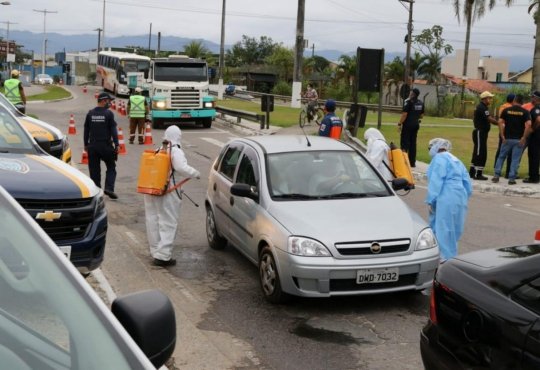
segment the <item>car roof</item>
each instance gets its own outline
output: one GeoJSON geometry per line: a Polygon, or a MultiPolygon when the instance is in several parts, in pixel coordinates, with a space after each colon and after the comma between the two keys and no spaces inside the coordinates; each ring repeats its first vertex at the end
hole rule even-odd
{"type": "Polygon", "coordinates": [[[232,140],[235,141],[241,141],[259,145],[265,152],[270,154],[274,153],[291,152],[331,150],[350,151],[354,151],[354,149],[348,145],[340,141],[326,137],[297,135],[264,135],[232,140]]]}

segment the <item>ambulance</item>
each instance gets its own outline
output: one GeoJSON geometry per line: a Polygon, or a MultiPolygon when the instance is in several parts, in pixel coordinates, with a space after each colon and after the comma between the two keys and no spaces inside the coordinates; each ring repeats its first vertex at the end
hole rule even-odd
{"type": "Polygon", "coordinates": [[[0,93],[0,104],[4,105],[17,119],[34,138],[38,137],[42,137],[50,142],[50,147],[49,154],[67,163],[71,163],[72,154],[67,137],[57,128],[45,122],[21,113],[4,95],[0,93]]]}
{"type": "Polygon", "coordinates": [[[107,217],[102,190],[97,187],[90,178],[70,165],[47,153],[52,150],[50,137],[39,135],[33,138],[13,113],[4,105],[0,103],[0,185],[5,188],[53,240],[59,248],[81,273],[85,275],[98,268],[103,261],[107,230],[107,217]]]}

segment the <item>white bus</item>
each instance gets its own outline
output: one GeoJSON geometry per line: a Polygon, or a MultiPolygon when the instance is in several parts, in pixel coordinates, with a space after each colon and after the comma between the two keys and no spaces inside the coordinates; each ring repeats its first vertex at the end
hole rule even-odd
{"type": "Polygon", "coordinates": [[[128,86],[128,80],[127,73],[132,72],[143,72],[147,77],[150,66],[150,58],[132,53],[109,51],[103,51],[98,53],[98,60],[96,69],[97,81],[104,89],[112,92],[116,95],[130,95],[130,89],[128,86]]]}

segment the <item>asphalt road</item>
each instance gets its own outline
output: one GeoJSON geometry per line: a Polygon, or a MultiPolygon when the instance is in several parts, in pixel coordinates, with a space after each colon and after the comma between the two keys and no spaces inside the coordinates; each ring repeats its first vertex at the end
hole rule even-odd
{"type": "MultiPolygon", "coordinates": [[[[121,295],[142,289],[157,288],[169,295],[176,309],[178,340],[174,355],[175,367],[186,369],[422,369],[419,348],[419,333],[428,318],[429,298],[427,294],[414,293],[323,299],[295,299],[287,305],[271,305],[266,302],[259,291],[257,269],[231,247],[221,251],[211,250],[206,243],[204,201],[208,171],[223,144],[233,137],[251,134],[217,122],[209,129],[183,126],[183,144],[189,164],[202,172],[201,180],[188,182],[183,189],[200,206],[196,207],[184,198],[174,257],[179,261],[176,266],[166,269],[151,266],[146,240],[143,197],[135,191],[141,152],[152,147],[126,144],[127,154],[119,157],[118,165],[117,192],[121,198],[117,201],[107,200],[109,227],[105,260],[101,270],[116,294],[121,295]]],[[[539,199],[502,196],[498,194],[475,193],[471,200],[468,221],[460,246],[461,253],[485,248],[533,242],[535,229],[539,229],[539,199]]],[[[86,112],[94,106],[93,89],[84,95],[81,88],[74,87],[75,99],[53,103],[29,105],[27,111],[67,132],[70,113],[75,115],[77,134],[70,137],[74,161],[79,163],[82,153],[82,125],[86,112]]],[[[403,199],[424,217],[428,217],[424,203],[425,183],[421,183],[403,199]]],[[[127,143],[127,118],[118,116],[127,143]]],[[[162,137],[162,131],[153,130],[154,144],[162,137]]],[[[76,164],[78,168],[87,173],[85,166],[76,164]]]]}

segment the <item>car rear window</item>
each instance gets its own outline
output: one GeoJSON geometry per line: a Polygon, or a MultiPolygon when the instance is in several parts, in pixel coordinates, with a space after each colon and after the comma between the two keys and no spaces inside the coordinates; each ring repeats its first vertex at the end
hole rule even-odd
{"type": "Polygon", "coordinates": [[[522,286],[515,291],[512,295],[512,299],[528,309],[529,309],[539,315],[540,315],[540,277],[537,278],[522,286]]]}

